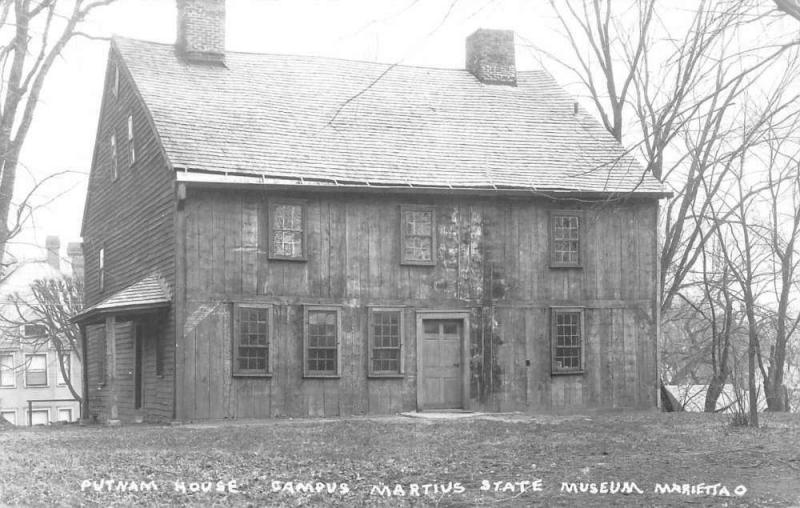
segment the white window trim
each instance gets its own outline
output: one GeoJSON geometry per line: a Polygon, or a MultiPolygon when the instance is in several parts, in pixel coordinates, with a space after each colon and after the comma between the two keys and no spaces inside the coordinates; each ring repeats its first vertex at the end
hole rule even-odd
{"type": "Polygon", "coordinates": [[[405,311],[403,307],[380,306],[370,306],[368,309],[368,315],[367,324],[368,328],[367,332],[368,348],[368,377],[381,378],[401,378],[405,376],[405,311]],[[373,356],[374,340],[373,315],[377,312],[399,312],[399,339],[400,343],[399,348],[400,352],[399,367],[399,372],[375,371],[373,367],[373,356]]]}
{"type": "Polygon", "coordinates": [[[23,380],[25,388],[45,388],[50,386],[50,381],[48,369],[48,357],[47,353],[43,353],[28,353],[24,355],[23,374],[23,380]],[[30,363],[27,358],[32,356],[45,356],[45,384],[39,385],[28,385],[27,379],[28,375],[28,370],[30,366],[30,363]]]}
{"type": "MultiPolygon", "coordinates": [[[[50,413],[50,408],[33,408],[32,413],[42,412],[47,412],[47,422],[48,426],[51,422],[50,413]]],[[[31,424],[31,417],[30,413],[31,413],[28,409],[25,409],[25,425],[31,424]]]]}
{"type": "Polygon", "coordinates": [[[303,367],[303,378],[341,378],[342,339],[342,331],[341,322],[342,314],[340,306],[322,305],[304,305],[303,314],[303,351],[302,355],[303,367]],[[318,311],[321,312],[336,312],[336,344],[337,348],[336,357],[336,372],[309,371],[308,367],[308,363],[309,313],[318,311]]]}
{"type": "Polygon", "coordinates": [[[12,351],[0,351],[0,356],[11,356],[11,366],[12,380],[12,384],[8,385],[0,385],[0,388],[5,389],[12,389],[17,387],[16,359],[16,354],[12,351]]]}
{"type": "Polygon", "coordinates": [[[18,410],[15,409],[11,410],[4,410],[0,411],[0,417],[2,417],[5,415],[13,415],[14,422],[9,422],[16,426],[17,424],[18,426],[17,419],[17,411],[18,410]]]}
{"type": "Polygon", "coordinates": [[[273,358],[275,353],[274,349],[273,332],[273,306],[269,304],[245,303],[234,303],[233,307],[234,315],[234,327],[232,341],[232,377],[271,377],[273,373],[273,358]],[[261,372],[253,370],[246,370],[238,369],[238,360],[237,349],[239,345],[240,310],[244,308],[257,309],[265,309],[267,313],[267,360],[266,371],[261,372]]]}
{"type": "Polygon", "coordinates": [[[570,375],[583,375],[586,370],[586,351],[587,347],[586,340],[585,308],[580,306],[552,306],[550,309],[550,341],[551,349],[550,353],[551,373],[552,376],[570,375]],[[555,317],[557,312],[570,313],[578,313],[580,317],[580,360],[581,364],[579,369],[569,368],[558,368],[555,364],[555,353],[557,345],[557,340],[555,326],[555,317]]]}
{"type": "Polygon", "coordinates": [[[69,411],[69,417],[68,422],[72,422],[73,420],[73,412],[74,414],[73,408],[69,407],[57,407],[56,410],[56,415],[57,419],[56,421],[60,423],[63,420],[60,420],[60,415],[61,411],[69,411]]]}

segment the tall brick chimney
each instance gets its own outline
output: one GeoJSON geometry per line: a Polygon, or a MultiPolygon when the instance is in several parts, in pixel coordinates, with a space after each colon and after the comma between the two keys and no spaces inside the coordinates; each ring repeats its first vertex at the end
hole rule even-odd
{"type": "Polygon", "coordinates": [[[47,252],[47,263],[56,270],[60,270],[60,240],[58,236],[47,236],[46,239],[45,245],[47,252]]]}
{"type": "Polygon", "coordinates": [[[516,86],[517,82],[514,42],[514,32],[510,30],[479,29],[466,39],[466,69],[483,83],[516,86]]]}
{"type": "Polygon", "coordinates": [[[186,61],[193,63],[217,65],[223,65],[225,58],[225,0],[177,0],[178,22],[176,47],[178,51],[186,61]]]}
{"type": "Polygon", "coordinates": [[[67,244],[67,255],[70,260],[73,278],[82,279],[84,275],[84,259],[82,247],[82,243],[78,242],[72,242],[67,244]]]}

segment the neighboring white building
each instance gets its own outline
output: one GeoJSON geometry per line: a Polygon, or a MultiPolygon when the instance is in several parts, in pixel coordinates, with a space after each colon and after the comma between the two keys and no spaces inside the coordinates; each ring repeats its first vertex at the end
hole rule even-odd
{"type": "MultiPolygon", "coordinates": [[[[706,393],[708,389],[708,385],[685,384],[687,385],[665,385],[665,387],[670,393],[681,405],[684,411],[691,412],[704,412],[706,393]]],[[[725,384],[717,400],[716,409],[717,412],[731,413],[738,409],[737,393],[732,384],[725,384]]],[[[742,390],[738,395],[742,402],[742,408],[746,411],[749,407],[749,399],[747,390],[742,390]]],[[[758,408],[760,412],[766,410],[766,400],[762,392],[758,392],[758,408]]]]}
{"type": "MultiPolygon", "coordinates": [[[[33,341],[45,333],[40,325],[23,325],[16,336],[0,329],[0,416],[14,425],[27,425],[29,420],[28,409],[28,400],[41,399],[74,399],[60,370],[56,349],[50,345],[37,347],[26,343],[25,337],[33,341]]],[[[35,280],[59,278],[68,275],[82,276],[83,264],[80,244],[69,244],[67,251],[70,266],[62,272],[59,252],[61,243],[57,237],[47,237],[47,260],[35,259],[20,262],[9,270],[9,275],[0,285],[0,312],[15,312],[9,305],[9,297],[17,293],[24,296],[35,280]]],[[[77,421],[80,417],[80,406],[77,400],[60,402],[34,403],[30,417],[34,425],[66,421],[77,421]]],[[[68,366],[76,393],[81,393],[82,368],[78,351],[71,351],[68,366]]]]}

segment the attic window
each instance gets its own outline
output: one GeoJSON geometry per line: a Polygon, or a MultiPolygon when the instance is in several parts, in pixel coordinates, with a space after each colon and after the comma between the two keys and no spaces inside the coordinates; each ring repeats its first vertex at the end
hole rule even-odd
{"type": "Polygon", "coordinates": [[[306,206],[303,202],[283,201],[273,201],[269,207],[269,259],[304,261],[305,257],[306,206]]]}
{"type": "Polygon", "coordinates": [[[136,159],[134,139],[133,122],[133,118],[132,114],[129,114],[127,124],[127,138],[129,150],[129,163],[132,167],[136,159]]]}
{"type": "Polygon", "coordinates": [[[113,72],[112,93],[115,98],[119,96],[119,66],[115,63],[113,67],[113,72]]]}
{"type": "Polygon", "coordinates": [[[436,242],[435,225],[435,213],[433,207],[407,205],[401,207],[401,264],[430,266],[435,265],[436,242]]]}
{"type": "Polygon", "coordinates": [[[116,137],[113,133],[110,138],[111,160],[111,172],[112,180],[116,180],[118,176],[118,157],[117,148],[116,137]]]}

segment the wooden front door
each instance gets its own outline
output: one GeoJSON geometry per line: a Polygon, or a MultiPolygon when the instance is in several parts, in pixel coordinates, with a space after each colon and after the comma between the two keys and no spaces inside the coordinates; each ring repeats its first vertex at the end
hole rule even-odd
{"type": "Polygon", "coordinates": [[[421,363],[423,369],[422,384],[424,409],[450,409],[463,408],[462,363],[462,347],[463,321],[456,319],[422,319],[423,358],[421,363]]]}

